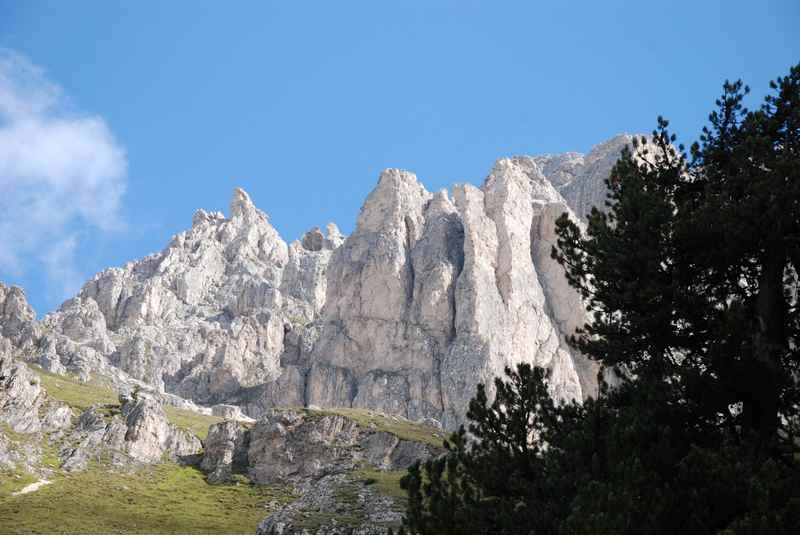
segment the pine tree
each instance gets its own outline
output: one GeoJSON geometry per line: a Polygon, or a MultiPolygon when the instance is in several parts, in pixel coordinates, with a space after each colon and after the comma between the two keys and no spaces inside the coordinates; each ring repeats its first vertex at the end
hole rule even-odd
{"type": "Polygon", "coordinates": [[[674,534],[793,534],[800,525],[800,472],[797,429],[800,418],[800,298],[800,64],[770,86],[774,91],[755,112],[741,105],[748,89],[740,82],[727,83],[700,141],[686,155],[662,118],[650,139],[639,139],[621,157],[608,179],[609,197],[605,211],[592,210],[585,234],[565,215],[557,221],[558,241],[552,255],[564,266],[567,279],[583,296],[593,320],[573,336],[572,343],[589,357],[616,371],[622,383],[583,404],[554,405],[547,394],[546,372],[523,365],[496,382],[497,398],[490,402],[482,385],[469,407],[469,435],[463,428],[452,436],[444,456],[413,467],[402,483],[409,493],[409,509],[404,525],[409,534],[674,534]]]}
{"type": "Polygon", "coordinates": [[[526,534],[532,529],[547,533],[554,529],[556,518],[544,509],[551,495],[544,460],[547,437],[553,427],[553,420],[570,411],[581,411],[577,405],[565,410],[556,408],[549,393],[544,369],[522,364],[515,370],[506,369],[506,380],[495,379],[497,394],[490,404],[483,385],[479,385],[476,396],[470,403],[468,412],[470,440],[463,427],[445,443],[447,454],[437,459],[412,466],[402,483],[409,495],[409,513],[405,525],[411,533],[440,534],[526,534]]]}
{"type": "Polygon", "coordinates": [[[667,132],[668,123],[662,118],[650,144],[641,143],[636,155],[625,151],[609,179],[610,200],[608,213],[593,210],[585,237],[566,216],[558,221],[559,242],[552,255],[565,266],[570,282],[584,294],[594,318],[573,341],[584,353],[606,365],[620,367],[623,375],[640,378],[644,375],[682,386],[685,402],[695,404],[698,419],[713,423],[720,420],[758,434],[764,442],[774,442],[782,417],[798,403],[797,375],[799,370],[797,297],[800,243],[800,67],[792,67],[789,76],[771,84],[778,94],[768,96],[761,109],[749,113],[741,104],[747,89],[740,81],[726,84],[701,138],[691,149],[692,162],[670,145],[676,139],[667,132]]]}

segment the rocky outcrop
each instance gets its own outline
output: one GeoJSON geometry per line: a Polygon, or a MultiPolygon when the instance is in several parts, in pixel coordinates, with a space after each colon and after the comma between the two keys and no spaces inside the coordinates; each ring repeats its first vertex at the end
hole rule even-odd
{"type": "Polygon", "coordinates": [[[403,517],[402,507],[396,500],[377,491],[374,485],[369,485],[367,481],[359,480],[345,474],[336,474],[322,477],[302,492],[301,498],[280,509],[262,521],[256,531],[258,535],[386,535],[393,527],[395,533],[403,517]]]}
{"type": "Polygon", "coordinates": [[[49,397],[42,386],[39,377],[23,363],[11,357],[9,339],[0,339],[0,478],[9,477],[19,477],[19,473],[36,473],[43,456],[42,440],[46,434],[54,439],[63,436],[72,424],[73,412],[69,407],[49,397]]]}
{"type": "Polygon", "coordinates": [[[177,461],[189,461],[202,450],[202,444],[196,436],[169,423],[160,403],[151,397],[141,396],[124,399],[119,412],[110,407],[92,407],[82,414],[66,446],[59,453],[65,471],[77,471],[85,469],[91,461],[105,461],[117,467],[135,467],[162,462],[166,459],[177,461]]]}
{"type": "Polygon", "coordinates": [[[234,474],[245,474],[248,468],[248,453],[250,438],[250,432],[236,421],[225,421],[210,427],[208,435],[205,441],[203,455],[200,465],[201,469],[206,472],[208,482],[214,484],[229,482],[234,474]]]}
{"type": "Polygon", "coordinates": [[[10,441],[5,435],[1,429],[0,432],[0,471],[10,472],[16,468],[16,457],[11,446],[10,441]]]}
{"type": "Polygon", "coordinates": [[[348,414],[313,410],[271,410],[250,429],[236,422],[226,421],[212,426],[206,439],[201,468],[208,473],[208,481],[214,483],[228,482],[238,473],[256,484],[291,484],[299,498],[264,519],[257,533],[271,534],[290,533],[348,533],[381,534],[400,523],[404,506],[396,498],[377,488],[374,477],[388,473],[397,480],[397,471],[442,452],[440,436],[435,429],[364,411],[349,410],[348,414]]]}
{"type": "Polygon", "coordinates": [[[39,360],[46,369],[57,373],[70,372],[86,378],[93,373],[114,377],[122,385],[128,377],[203,404],[223,402],[235,397],[242,389],[276,381],[281,374],[280,358],[287,345],[285,335],[295,325],[302,325],[311,320],[321,306],[325,290],[325,270],[333,249],[343,240],[335,225],[329,225],[327,237],[316,228],[294,244],[286,245],[262,212],[254,207],[244,190],[235,190],[228,219],[219,213],[196,212],[191,229],[175,236],[165,251],[98,274],[81,289],[80,293],[42,321],[46,333],[40,343],[39,360]]]}
{"type": "Polygon", "coordinates": [[[245,415],[242,411],[241,407],[235,405],[221,404],[211,406],[211,414],[224,419],[248,423],[254,423],[255,420],[245,415]]]}
{"type": "Polygon", "coordinates": [[[5,431],[0,426],[0,478],[19,478],[21,473],[35,473],[42,460],[42,446],[34,440],[27,440],[17,441],[7,436],[5,431]]]}
{"type": "Polygon", "coordinates": [[[234,192],[228,216],[197,210],[190,229],[175,236],[164,251],[98,274],[57,311],[38,322],[19,289],[0,287],[0,344],[56,373],[73,373],[83,378],[102,374],[122,391],[146,384],[166,401],[180,405],[184,398],[203,405],[237,405],[247,417],[258,417],[274,407],[305,406],[364,408],[453,428],[463,421],[467,404],[479,382],[490,384],[505,368],[526,360],[551,369],[552,394],[561,400],[585,398],[596,391],[598,368],[566,343],[566,337],[587,320],[581,299],[565,281],[562,268],[550,258],[555,219],[565,211],[578,222],[591,206],[602,204],[606,192],[604,180],[630,136],[620,135],[589,152],[499,159],[482,186],[456,185],[452,191],[428,192],[411,172],[387,169],[364,203],[353,234],[345,239],[332,223],[324,232],[316,227],[291,244],[286,244],[242,189],[234,192]]]}
{"type": "MultiPolygon", "coordinates": [[[[442,450],[428,443],[415,441],[384,430],[369,427],[348,416],[317,411],[269,410],[251,429],[231,420],[210,427],[200,467],[209,474],[209,481],[223,482],[233,474],[246,474],[251,481],[258,484],[285,483],[290,482],[299,484],[307,480],[315,480],[328,475],[351,471],[363,463],[382,470],[405,469],[417,460],[429,457],[442,450]]],[[[428,433],[435,433],[435,429],[429,429],[428,433]]]]}
{"type": "Polygon", "coordinates": [[[585,322],[583,307],[576,293],[556,276],[562,270],[549,256],[554,220],[569,207],[532,158],[500,159],[482,187],[456,185],[453,201],[445,191],[430,195],[410,172],[387,170],[365,203],[355,231],[335,253],[328,272],[328,294],[320,318],[320,333],[308,360],[307,403],[322,406],[348,406],[369,408],[414,419],[433,418],[452,428],[460,423],[478,382],[489,384],[508,367],[527,360],[552,369],[553,394],[561,399],[580,399],[595,392],[596,369],[566,344],[567,329],[585,322]]]}
{"type": "Polygon", "coordinates": [[[7,286],[0,282],[0,353],[23,355],[33,349],[40,336],[40,332],[34,311],[27,301],[23,290],[15,286],[7,286]]]}
{"type": "Polygon", "coordinates": [[[19,433],[34,433],[60,430],[70,426],[73,413],[68,406],[50,399],[41,385],[39,377],[34,373],[23,363],[14,359],[7,354],[0,353],[0,422],[5,423],[13,431],[19,433]]]}

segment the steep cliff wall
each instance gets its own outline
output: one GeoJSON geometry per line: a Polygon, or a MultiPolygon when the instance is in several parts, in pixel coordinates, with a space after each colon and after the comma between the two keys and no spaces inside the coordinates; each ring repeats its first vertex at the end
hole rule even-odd
{"type": "Polygon", "coordinates": [[[190,229],[175,236],[163,252],[99,273],[57,311],[37,322],[20,289],[0,287],[0,348],[37,362],[50,372],[106,376],[121,388],[136,381],[201,404],[234,403],[256,418],[274,406],[309,405],[366,408],[415,420],[432,419],[450,429],[460,423],[478,382],[489,383],[507,367],[527,360],[551,369],[552,394],[559,399],[580,399],[595,393],[598,367],[566,344],[566,337],[587,320],[583,305],[550,255],[556,218],[566,211],[576,220],[606,196],[604,180],[630,136],[617,136],[588,153],[499,159],[482,186],[457,184],[452,191],[428,192],[412,173],[395,169],[385,170],[362,207],[353,234],[345,239],[332,223],[325,234],[314,228],[293,244],[287,244],[242,189],[234,191],[229,216],[198,210],[190,229]]]}

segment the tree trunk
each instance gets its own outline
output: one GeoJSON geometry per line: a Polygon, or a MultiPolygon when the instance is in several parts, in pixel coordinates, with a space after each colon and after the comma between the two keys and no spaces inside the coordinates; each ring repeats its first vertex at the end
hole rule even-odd
{"type": "Polygon", "coordinates": [[[753,349],[750,365],[750,391],[752,395],[744,402],[743,411],[744,424],[768,440],[776,438],[778,425],[780,366],[781,355],[786,351],[785,323],[786,319],[786,304],[784,298],[783,278],[785,265],[785,255],[782,247],[778,246],[768,251],[763,263],[755,305],[755,320],[753,336],[753,349]]]}

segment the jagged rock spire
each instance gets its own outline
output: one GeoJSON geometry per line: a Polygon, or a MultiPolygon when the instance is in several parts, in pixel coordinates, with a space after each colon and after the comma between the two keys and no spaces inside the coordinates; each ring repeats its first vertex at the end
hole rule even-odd
{"type": "Polygon", "coordinates": [[[482,187],[465,184],[432,195],[410,171],[386,169],[364,203],[353,234],[346,239],[332,223],[324,233],[316,227],[288,245],[242,188],[233,190],[229,216],[197,210],[190,229],[175,236],[162,252],[95,275],[73,299],[38,323],[19,298],[20,292],[0,285],[0,346],[34,359],[51,371],[110,376],[117,385],[139,379],[159,390],[206,404],[223,402],[240,405],[253,417],[271,407],[302,404],[357,406],[416,419],[433,418],[450,428],[460,423],[478,381],[487,384],[507,366],[526,360],[551,368],[553,394],[561,399],[582,398],[595,392],[597,367],[568,346],[565,337],[586,320],[580,299],[566,283],[561,270],[549,257],[555,219],[564,212],[581,214],[605,195],[603,180],[630,136],[622,135],[600,145],[585,156],[577,153],[498,159],[482,187]]]}

